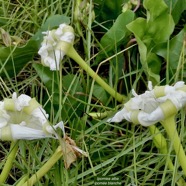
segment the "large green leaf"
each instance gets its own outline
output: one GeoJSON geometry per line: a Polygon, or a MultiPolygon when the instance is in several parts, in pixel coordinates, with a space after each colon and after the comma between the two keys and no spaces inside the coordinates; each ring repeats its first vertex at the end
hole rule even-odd
{"type": "Polygon", "coordinates": [[[107,28],[110,28],[111,24],[112,26],[112,21],[116,19],[118,16],[118,15],[122,13],[122,7],[121,5],[127,0],[113,0],[115,1],[109,0],[94,0],[94,9],[96,17],[97,22],[101,23],[103,25],[107,28]]]}
{"type": "Polygon", "coordinates": [[[155,1],[151,0],[144,0],[144,7],[146,8],[147,12],[147,19],[141,18],[140,17],[135,20],[127,25],[127,28],[134,34],[138,44],[138,47],[140,55],[140,59],[143,69],[146,74],[147,78],[155,83],[155,84],[159,82],[159,75],[161,63],[160,59],[156,56],[156,54],[152,52],[152,49],[157,45],[164,42],[168,41],[174,29],[175,24],[174,23],[172,16],[168,13],[168,7],[163,0],[159,0],[155,1]]]}
{"type": "Polygon", "coordinates": [[[168,12],[168,8],[164,1],[162,0],[155,0],[157,1],[149,0],[144,0],[143,7],[144,5],[144,7],[147,11],[147,21],[152,21],[152,22],[160,16],[162,16],[162,14],[166,14],[168,12]]]}
{"type": "Polygon", "coordinates": [[[28,62],[32,60],[35,53],[37,53],[37,47],[38,45],[36,41],[32,40],[30,40],[25,46],[19,47],[0,47],[0,75],[3,76],[6,74],[4,73],[8,73],[8,76],[11,77],[16,76],[16,75],[28,62]]]}
{"type": "Polygon", "coordinates": [[[168,6],[170,11],[171,11],[171,14],[174,20],[175,24],[177,24],[180,19],[181,15],[182,14],[185,9],[186,11],[186,0],[165,0],[165,2],[168,6]]]}
{"type": "Polygon", "coordinates": [[[156,46],[153,50],[153,52],[157,53],[158,55],[162,57],[166,60],[168,56],[169,63],[169,67],[170,65],[171,70],[176,70],[179,60],[182,49],[183,49],[184,39],[185,33],[183,28],[175,37],[170,40],[169,45],[169,49],[166,41],[166,43],[162,43],[156,46]]]}
{"type": "Polygon", "coordinates": [[[129,32],[127,28],[126,27],[127,24],[134,20],[134,13],[131,11],[129,10],[119,15],[118,17],[111,28],[107,31],[103,37],[102,37],[100,42],[103,50],[97,57],[97,61],[103,60],[102,59],[106,56],[104,55],[108,55],[109,52],[113,53],[117,47],[121,46],[120,45],[129,34],[129,32]]]}

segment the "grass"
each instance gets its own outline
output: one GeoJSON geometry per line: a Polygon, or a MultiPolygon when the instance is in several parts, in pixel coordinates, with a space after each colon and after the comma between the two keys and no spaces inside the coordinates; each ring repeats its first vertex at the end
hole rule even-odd
{"type": "MultiPolygon", "coordinates": [[[[51,84],[52,91],[44,84],[32,65],[36,63],[41,59],[36,55],[22,70],[16,77],[10,78],[8,75],[0,78],[0,84],[1,88],[0,93],[1,98],[10,97],[13,92],[24,93],[37,98],[38,102],[41,103],[50,115],[50,122],[54,124],[62,120],[65,122],[65,128],[69,136],[76,141],[77,146],[89,153],[89,157],[80,157],[67,171],[64,167],[64,162],[62,157],[44,177],[35,184],[36,186],[43,185],[57,185],[70,186],[79,185],[88,186],[94,185],[94,176],[117,176],[121,177],[122,185],[156,186],[175,185],[178,178],[182,176],[182,172],[177,164],[176,157],[172,151],[171,142],[167,139],[169,146],[169,154],[160,154],[152,142],[152,136],[147,128],[124,121],[118,124],[107,123],[105,119],[99,118],[95,119],[90,117],[89,113],[94,112],[108,112],[113,114],[118,103],[98,86],[95,82],[72,61],[67,56],[62,65],[62,73],[57,72],[53,74],[53,78],[51,84]],[[170,171],[167,166],[166,158],[170,156],[174,163],[174,170],[170,171]],[[57,77],[59,96],[56,101],[56,92],[55,77],[57,77]]],[[[20,45],[26,43],[37,31],[50,15],[63,14],[71,18],[75,31],[79,30],[77,24],[73,23],[73,13],[75,6],[74,1],[58,0],[42,0],[20,1],[0,0],[0,22],[7,22],[1,27],[12,36],[18,36],[21,40],[20,45]]],[[[143,92],[146,88],[143,87],[146,81],[142,70],[139,66],[137,60],[135,65],[130,63],[128,72],[123,74],[118,77],[119,66],[114,66],[112,62],[106,61],[100,65],[96,65],[95,59],[98,52],[99,39],[103,33],[94,33],[95,28],[102,24],[102,30],[104,27],[103,23],[94,24],[94,29],[91,26],[92,15],[89,14],[87,25],[81,28],[81,32],[76,32],[76,48],[83,57],[96,71],[99,68],[98,74],[101,74],[110,85],[117,90],[118,82],[122,82],[119,88],[123,94],[124,88],[128,99],[131,97],[130,91],[133,86],[138,92],[143,92]]],[[[15,185],[24,177],[30,177],[39,170],[42,165],[52,156],[59,144],[57,140],[51,139],[43,139],[45,140],[19,141],[19,149],[8,178],[5,185],[15,185]]],[[[2,169],[9,151],[10,143],[0,141],[0,169],[2,169]]],[[[181,111],[178,120],[182,142],[186,138],[184,124],[185,112],[181,111]]],[[[179,66],[181,70],[176,72],[175,79],[178,80],[179,73],[184,71],[184,57],[180,56],[179,66]]],[[[158,123],[157,126],[166,137],[164,130],[158,123]]],[[[121,59],[116,55],[116,61],[121,59]]],[[[127,60],[130,60],[130,52],[127,60]]],[[[137,50],[133,46],[132,50],[137,50]]]]}

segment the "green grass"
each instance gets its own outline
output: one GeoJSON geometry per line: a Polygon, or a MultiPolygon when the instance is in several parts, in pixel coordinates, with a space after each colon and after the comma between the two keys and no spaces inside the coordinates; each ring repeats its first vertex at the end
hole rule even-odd
{"type": "MultiPolygon", "coordinates": [[[[42,82],[41,78],[32,65],[40,62],[40,58],[36,55],[27,64],[17,76],[12,78],[8,74],[8,70],[6,76],[0,77],[0,95],[1,99],[8,97],[15,91],[20,94],[24,93],[37,98],[38,102],[44,107],[50,115],[50,121],[52,125],[62,120],[65,122],[65,128],[68,135],[76,142],[78,147],[89,153],[89,158],[81,157],[66,171],[62,157],[44,177],[35,184],[37,186],[43,185],[70,186],[78,185],[89,186],[94,185],[94,176],[119,176],[122,180],[122,185],[129,186],[130,184],[142,186],[154,186],[158,185],[162,186],[169,185],[174,186],[179,178],[182,174],[170,141],[166,137],[169,148],[169,154],[160,154],[153,143],[151,134],[148,129],[139,125],[134,125],[126,121],[114,124],[106,122],[106,119],[99,118],[95,119],[88,115],[92,112],[108,112],[110,116],[116,111],[115,107],[119,104],[103,90],[84,72],[79,67],[75,62],[66,57],[62,64],[62,73],[57,72],[53,73],[53,77],[50,88],[42,82]],[[167,166],[166,158],[170,156],[174,163],[174,171],[170,171],[167,166]],[[59,95],[55,94],[58,89],[59,95]],[[55,82],[58,82],[57,89],[55,82]],[[99,97],[102,93],[103,97],[99,97]]],[[[70,17],[76,34],[75,47],[86,62],[92,66],[95,71],[99,68],[98,72],[110,85],[124,94],[130,99],[132,87],[140,93],[146,90],[146,78],[142,68],[139,64],[139,60],[136,53],[136,64],[131,63],[132,52],[136,52],[136,46],[132,47],[128,53],[128,71],[119,75],[120,66],[114,65],[112,60],[107,60],[101,65],[96,64],[96,56],[99,52],[100,38],[105,31],[104,23],[100,22],[98,26],[96,21],[91,28],[91,14],[89,14],[86,25],[80,27],[81,33],[77,32],[78,26],[73,20],[74,2],[65,0],[41,0],[21,1],[0,0],[0,21],[2,28],[12,36],[16,36],[22,39],[21,45],[25,44],[37,31],[50,15],[63,14],[70,17]],[[101,31],[94,32],[100,24],[102,27],[101,31]]],[[[42,139],[44,140],[23,141],[19,141],[19,149],[11,171],[5,185],[16,185],[21,178],[26,175],[30,177],[39,170],[42,165],[52,156],[59,144],[58,140],[50,139],[42,139]]],[[[0,141],[0,169],[2,169],[9,151],[10,143],[0,141]]],[[[184,78],[184,47],[179,62],[180,71],[176,71],[173,82],[184,78]]],[[[183,144],[186,138],[184,123],[185,113],[186,112],[182,111],[178,118],[178,124],[183,144]]],[[[158,123],[157,126],[165,137],[166,135],[164,130],[158,123]]],[[[116,63],[122,59],[116,54],[116,63]]],[[[4,47],[2,40],[0,44],[4,47]]],[[[116,49],[115,53],[120,52],[116,49]]]]}

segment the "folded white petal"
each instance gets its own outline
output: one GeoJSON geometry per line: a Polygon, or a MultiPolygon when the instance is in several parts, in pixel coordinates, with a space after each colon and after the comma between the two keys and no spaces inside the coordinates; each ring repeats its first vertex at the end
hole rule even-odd
{"type": "Polygon", "coordinates": [[[131,112],[129,111],[124,107],[124,108],[116,113],[113,117],[108,119],[107,122],[116,122],[116,123],[120,122],[124,119],[128,120],[126,121],[131,121],[130,117],[131,119],[131,112]]]}
{"type": "Polygon", "coordinates": [[[41,124],[41,126],[47,122],[49,116],[43,108],[39,107],[35,109],[34,109],[31,114],[31,115],[37,119],[41,124]]]}
{"type": "Polygon", "coordinates": [[[12,96],[13,101],[14,99],[15,108],[19,111],[23,109],[24,107],[29,105],[29,102],[31,99],[32,98],[24,94],[21,94],[18,98],[16,92],[14,92],[12,96]]]}
{"type": "Polygon", "coordinates": [[[159,107],[156,109],[151,113],[147,113],[142,111],[139,112],[138,117],[139,124],[143,125],[144,126],[149,126],[158,122],[164,119],[164,114],[160,107],[159,107]]]}
{"type": "Polygon", "coordinates": [[[44,131],[31,128],[24,126],[23,126],[16,124],[10,124],[11,131],[13,140],[17,140],[21,139],[28,140],[38,139],[50,137],[51,138],[52,136],[52,138],[54,137],[50,134],[48,134],[44,133],[44,131]]]}
{"type": "Polygon", "coordinates": [[[65,24],[61,24],[58,28],[47,32],[44,32],[45,35],[41,44],[41,48],[39,49],[38,53],[41,57],[41,61],[44,66],[46,66],[50,67],[50,70],[59,70],[59,65],[63,58],[66,54],[70,46],[73,44],[74,40],[74,33],[72,27],[69,26],[65,24]]]}
{"type": "Polygon", "coordinates": [[[53,126],[47,125],[46,128],[45,128],[48,133],[55,135],[56,138],[58,138],[58,136],[56,132],[57,127],[58,128],[62,129],[63,133],[63,135],[65,135],[64,126],[64,124],[62,120],[61,122],[60,122],[53,126]]]}

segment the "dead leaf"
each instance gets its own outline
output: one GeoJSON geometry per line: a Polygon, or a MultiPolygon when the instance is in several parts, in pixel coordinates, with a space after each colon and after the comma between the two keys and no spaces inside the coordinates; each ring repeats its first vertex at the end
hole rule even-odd
{"type": "Polygon", "coordinates": [[[64,138],[60,138],[60,143],[61,145],[64,158],[64,160],[65,168],[68,169],[72,163],[76,161],[77,158],[83,156],[81,155],[87,156],[87,153],[83,151],[77,147],[75,141],[69,137],[65,134],[64,138]]]}

